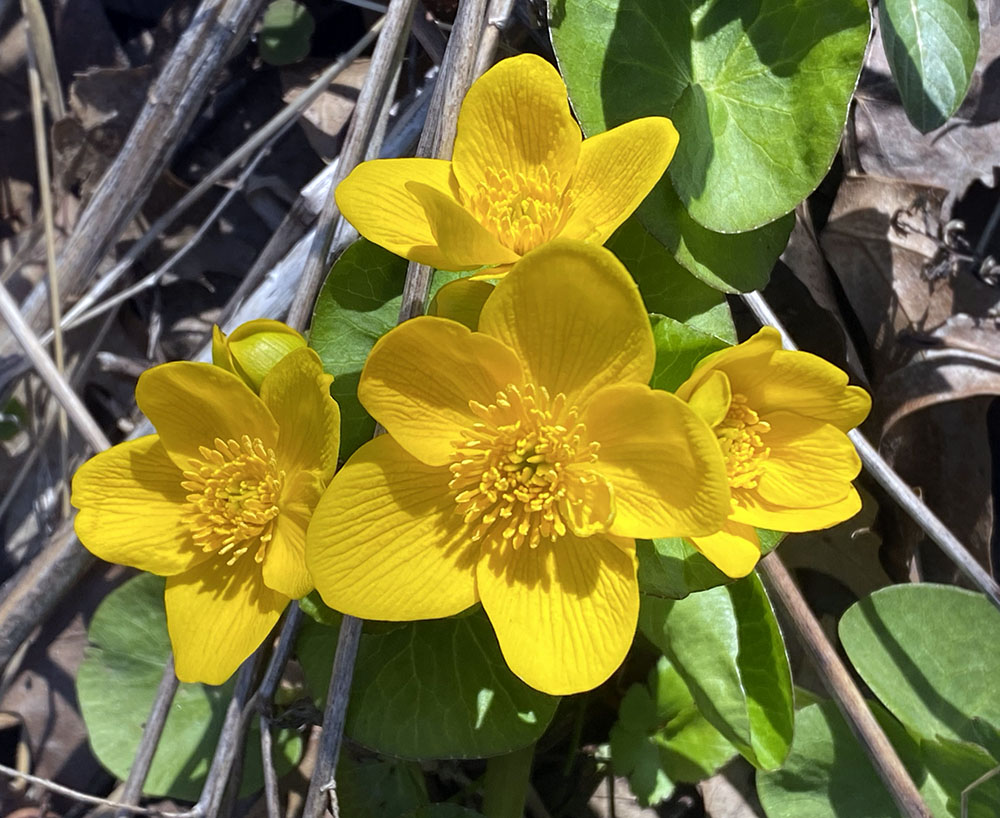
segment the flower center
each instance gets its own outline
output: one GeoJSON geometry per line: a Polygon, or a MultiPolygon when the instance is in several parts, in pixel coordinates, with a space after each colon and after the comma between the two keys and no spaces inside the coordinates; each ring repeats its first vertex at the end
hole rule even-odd
{"type": "Polygon", "coordinates": [[[599,444],[588,440],[584,424],[579,421],[577,408],[566,406],[566,397],[561,392],[551,399],[546,389],[529,384],[521,388],[511,385],[497,393],[496,401],[488,406],[470,400],[470,408],[481,420],[464,432],[464,440],[457,443],[450,467],[457,511],[473,529],[471,539],[499,545],[509,541],[516,549],[526,542],[534,549],[543,537],[554,540],[570,529],[582,537],[606,528],[610,515],[610,490],[605,481],[587,466],[596,462],[599,444]]]}
{"type": "Polygon", "coordinates": [[[550,173],[546,167],[540,166],[530,175],[523,172],[512,173],[507,170],[490,168],[487,172],[485,181],[479,183],[475,192],[467,198],[466,204],[479,222],[496,235],[503,245],[522,255],[531,249],[555,237],[564,225],[572,209],[572,197],[569,191],[564,191],[557,172],[550,173]]]}
{"type": "Polygon", "coordinates": [[[727,472],[731,487],[752,489],[756,487],[771,449],[764,444],[763,438],[771,427],[767,422],[760,420],[758,414],[747,405],[747,398],[740,394],[734,394],[727,415],[714,430],[727,460],[727,472]]]}
{"type": "Polygon", "coordinates": [[[240,556],[255,547],[254,559],[258,564],[263,561],[268,543],[273,535],[273,520],[279,514],[278,501],[285,476],[278,468],[273,450],[266,448],[261,440],[244,435],[240,441],[215,439],[213,448],[200,446],[201,459],[190,459],[190,469],[183,473],[182,487],[188,491],[186,521],[193,534],[194,542],[205,551],[227,556],[227,565],[232,566],[240,556]]]}

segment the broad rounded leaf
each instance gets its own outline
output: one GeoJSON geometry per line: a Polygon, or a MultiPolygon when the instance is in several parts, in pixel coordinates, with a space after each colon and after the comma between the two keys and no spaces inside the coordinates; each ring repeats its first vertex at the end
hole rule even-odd
{"type": "MultiPolygon", "coordinates": [[[[806,706],[796,712],[794,738],[788,759],[779,771],[757,773],[757,793],[768,818],[898,818],[899,812],[868,758],[834,704],[828,701],[806,706]]],[[[907,733],[903,726],[877,705],[872,705],[873,712],[935,818],[993,818],[1000,813],[1000,780],[995,776],[970,787],[975,781],[996,767],[996,761],[980,747],[965,743],[916,739],[907,733]],[[962,792],[968,788],[968,813],[962,811],[962,792]]]]}
{"type": "Polygon", "coordinates": [[[948,586],[928,584],[912,584],[886,587],[852,606],[841,619],[838,635],[852,663],[870,688],[895,717],[923,737],[980,742],[974,718],[1000,729],[1000,699],[997,695],[997,684],[1000,677],[1000,654],[991,647],[1000,644],[1000,614],[982,594],[948,586]]]}
{"type": "MultiPolygon", "coordinates": [[[[342,462],[373,435],[375,424],[357,399],[357,386],[365,360],[376,340],[397,324],[408,261],[364,239],[359,239],[346,249],[331,268],[316,303],[309,335],[309,344],[320,356],[325,371],[335,377],[330,392],[339,404],[342,418],[340,456],[342,462]]],[[[439,271],[433,276],[431,298],[443,284],[455,279],[459,275],[439,271]]]]}
{"type": "Polygon", "coordinates": [[[968,90],[979,49],[979,18],[974,0],[882,0],[879,4],[879,24],[883,45],[893,76],[900,91],[904,109],[911,122],[924,133],[943,125],[960,105],[968,90]]]}
{"type": "MultiPolygon", "coordinates": [[[[361,638],[345,730],[350,738],[381,753],[412,759],[486,757],[508,753],[532,743],[544,732],[559,700],[534,690],[513,675],[504,663],[491,625],[480,609],[471,614],[448,619],[409,623],[384,633],[366,633],[361,638]]],[[[308,622],[300,634],[298,652],[314,691],[325,691],[329,678],[337,631],[308,622]]]]}
{"type": "Polygon", "coordinates": [[[864,0],[767,0],[710,0],[693,4],[683,0],[569,0],[549,5],[553,39],[575,108],[589,134],[633,118],[657,114],[671,117],[680,134],[680,144],[667,173],[692,218],[719,233],[754,229],[790,211],[814,189],[826,173],[837,150],[861,64],[869,29],[869,11],[864,0]]]}
{"type": "Polygon", "coordinates": [[[428,796],[422,771],[416,763],[391,759],[355,758],[349,750],[341,753],[336,772],[337,800],[341,816],[352,818],[383,818],[408,814],[415,809],[427,808],[428,796]]]}
{"type": "Polygon", "coordinates": [[[678,263],[662,244],[645,229],[637,217],[632,216],[610,238],[606,245],[622,262],[636,280],[648,312],[669,317],[692,329],[735,344],[737,339],[730,310],[724,295],[717,289],[706,284],[678,263]]]}
{"type": "Polygon", "coordinates": [[[793,715],[791,675],[781,634],[761,581],[754,573],[733,583],[673,601],[644,595],[639,620],[640,630],[663,651],[680,674],[705,718],[754,765],[761,769],[777,769],[785,759],[792,737],[793,715]]]}
{"type": "MultiPolygon", "coordinates": [[[[142,573],[110,593],[95,612],[88,631],[89,645],[77,675],[77,692],[91,747],[102,764],[121,780],[127,778],[170,651],[163,604],[164,578],[142,573]]],[[[200,796],[234,686],[233,679],[220,686],[180,683],[144,787],[144,794],[195,801],[200,796]]],[[[255,723],[248,738],[241,791],[246,795],[263,787],[259,734],[255,723]]],[[[293,731],[280,731],[275,737],[275,762],[279,776],[293,767],[301,753],[301,740],[293,731]]]]}

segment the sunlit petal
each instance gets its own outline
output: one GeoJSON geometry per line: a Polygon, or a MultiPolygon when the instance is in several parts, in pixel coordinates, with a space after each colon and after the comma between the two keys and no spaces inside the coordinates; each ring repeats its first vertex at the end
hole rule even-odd
{"type": "Polygon", "coordinates": [[[704,556],[729,577],[737,578],[745,576],[753,570],[761,555],[759,540],[755,529],[751,526],[728,520],[722,530],[714,534],[698,537],[692,537],[691,541],[704,556]]]}

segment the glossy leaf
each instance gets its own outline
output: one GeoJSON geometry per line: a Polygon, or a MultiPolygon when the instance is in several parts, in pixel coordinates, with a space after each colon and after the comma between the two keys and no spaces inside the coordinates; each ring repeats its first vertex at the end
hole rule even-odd
{"type": "MultiPolygon", "coordinates": [[[[794,741],[787,761],[779,771],[757,773],[757,792],[768,818],[898,818],[899,812],[868,758],[834,704],[823,702],[805,707],[796,712],[794,741]]],[[[878,706],[873,706],[874,714],[896,750],[935,818],[962,818],[961,793],[980,777],[995,767],[997,763],[981,748],[970,744],[914,738],[894,719],[878,706]]],[[[994,777],[969,791],[968,818],[992,818],[1000,813],[1000,781],[994,777]]]]}
{"type": "Polygon", "coordinates": [[[680,133],[679,149],[667,172],[692,218],[718,233],[753,230],[789,212],[819,184],[837,151],[850,100],[860,70],[869,29],[869,12],[865,0],[715,0],[693,3],[682,0],[556,0],[549,5],[553,40],[575,109],[590,134],[639,116],[655,114],[670,116],[680,133]]]}
{"type": "MultiPolygon", "coordinates": [[[[401,303],[407,261],[364,239],[359,239],[345,250],[332,267],[317,300],[309,335],[309,343],[319,354],[326,372],[335,375],[331,393],[340,406],[342,420],[340,458],[344,460],[373,435],[375,424],[357,399],[357,386],[365,360],[375,341],[396,324],[401,303]]],[[[434,276],[431,296],[446,282],[458,278],[457,274],[438,271],[434,276]]]]}
{"type": "Polygon", "coordinates": [[[392,759],[358,759],[348,752],[341,754],[337,767],[337,797],[340,814],[352,818],[385,818],[389,816],[399,816],[427,806],[428,796],[422,771],[418,764],[392,759]]]}
{"type": "MultiPolygon", "coordinates": [[[[164,578],[142,573],[111,592],[96,610],[88,631],[89,645],[77,675],[77,691],[92,750],[102,764],[121,780],[127,778],[170,651],[163,601],[164,578]]],[[[144,794],[195,801],[199,797],[220,733],[224,716],[233,692],[233,679],[221,686],[180,683],[144,787],[144,794]]],[[[242,791],[245,795],[263,787],[258,726],[254,724],[247,742],[242,791]]],[[[293,731],[279,731],[275,738],[275,761],[279,776],[295,765],[301,752],[301,739],[293,731]]]]}
{"type": "Polygon", "coordinates": [[[650,674],[647,685],[633,684],[626,693],[619,710],[619,719],[609,732],[612,762],[616,774],[628,776],[631,790],[643,805],[659,803],[673,792],[673,781],[694,783],[710,776],[736,753],[735,749],[700,713],[684,681],[666,657],[661,657],[656,667],[650,674]]]}
{"type": "Polygon", "coordinates": [[[737,339],[730,311],[724,295],[690,273],[644,228],[634,215],[624,223],[607,242],[606,247],[618,257],[636,280],[648,311],[671,318],[694,330],[719,338],[734,345],[737,339]]]}
{"type": "MultiPolygon", "coordinates": [[[[455,618],[408,623],[382,633],[363,633],[358,654],[345,732],[355,741],[384,754],[413,759],[485,757],[507,753],[535,742],[547,726],[559,701],[527,686],[510,672],[503,660],[490,623],[481,610],[455,618]]],[[[337,630],[307,622],[300,634],[298,652],[313,691],[321,696],[327,690],[337,630]]]]}
{"type": "Polygon", "coordinates": [[[705,718],[757,768],[776,769],[786,757],[792,736],[793,702],[790,672],[782,638],[765,592],[755,573],[733,583],[676,600],[643,596],[639,628],[669,659],[680,674],[705,718]]]}
{"type": "Polygon", "coordinates": [[[882,0],[879,4],[879,26],[886,55],[901,96],[904,109],[911,122],[924,133],[943,125],[959,106],[967,93],[979,49],[979,18],[974,0],[882,0]]]}
{"type": "Polygon", "coordinates": [[[996,693],[1000,670],[1000,653],[990,647],[1000,643],[1000,614],[982,594],[942,585],[912,584],[887,587],[850,607],[841,620],[838,633],[850,660],[869,687],[896,718],[924,737],[981,742],[974,718],[1000,729],[1000,698],[996,693]]]}
{"type": "Polygon", "coordinates": [[[698,362],[704,357],[729,345],[718,337],[707,334],[668,317],[652,315],[654,340],[656,348],[655,370],[649,384],[655,388],[674,392],[691,374],[698,362]]]}

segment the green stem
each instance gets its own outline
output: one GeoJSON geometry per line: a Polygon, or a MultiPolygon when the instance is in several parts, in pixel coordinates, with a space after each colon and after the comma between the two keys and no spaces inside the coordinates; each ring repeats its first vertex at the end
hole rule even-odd
{"type": "Polygon", "coordinates": [[[486,818],[523,818],[524,809],[535,745],[531,745],[505,755],[488,758],[484,782],[483,813],[486,818]]]}

